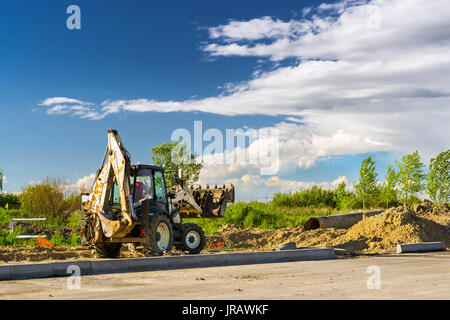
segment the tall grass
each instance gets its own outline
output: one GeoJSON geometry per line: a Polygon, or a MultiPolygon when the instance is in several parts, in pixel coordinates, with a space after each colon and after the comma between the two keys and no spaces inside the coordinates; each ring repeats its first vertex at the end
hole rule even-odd
{"type": "Polygon", "coordinates": [[[330,215],[338,212],[328,207],[324,208],[304,207],[279,207],[273,203],[269,204],[255,201],[250,202],[237,202],[228,206],[224,217],[215,219],[206,218],[194,219],[185,219],[184,222],[192,222],[200,225],[207,235],[217,233],[220,227],[227,224],[233,224],[241,227],[250,228],[276,229],[286,227],[295,227],[302,226],[310,217],[317,216],[330,215]]]}

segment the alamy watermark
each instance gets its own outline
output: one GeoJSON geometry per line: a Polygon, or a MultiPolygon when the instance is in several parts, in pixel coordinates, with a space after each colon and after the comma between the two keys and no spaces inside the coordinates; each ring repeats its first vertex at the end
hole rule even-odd
{"type": "Polygon", "coordinates": [[[366,273],[371,274],[366,281],[367,287],[370,290],[377,290],[381,289],[381,270],[379,266],[375,265],[371,265],[367,267],[366,272],[366,273]]]}
{"type": "Polygon", "coordinates": [[[75,29],[80,30],[81,28],[81,10],[79,6],[75,5],[71,5],[67,7],[66,13],[71,15],[67,18],[66,23],[66,25],[69,30],[73,30],[75,29]]]}
{"type": "Polygon", "coordinates": [[[202,162],[207,165],[251,165],[260,168],[260,175],[273,175],[277,173],[279,168],[279,130],[276,128],[267,128],[255,129],[251,128],[239,129],[226,129],[224,134],[221,130],[214,128],[209,128],[203,132],[203,125],[202,121],[194,121],[193,136],[189,130],[185,128],[179,128],[173,131],[171,137],[171,141],[179,141],[181,145],[185,145],[184,152],[180,155],[179,150],[172,151],[172,161],[177,164],[190,159],[191,152],[196,155],[196,160],[202,162]]]}
{"type": "Polygon", "coordinates": [[[81,270],[79,266],[77,265],[69,265],[66,271],[66,273],[71,274],[68,278],[66,282],[66,286],[68,290],[76,290],[81,288],[81,270]]]}
{"type": "Polygon", "coordinates": [[[367,9],[369,16],[366,21],[366,25],[368,29],[373,30],[377,30],[381,29],[381,11],[379,7],[375,5],[371,5],[367,7],[367,9]]]}

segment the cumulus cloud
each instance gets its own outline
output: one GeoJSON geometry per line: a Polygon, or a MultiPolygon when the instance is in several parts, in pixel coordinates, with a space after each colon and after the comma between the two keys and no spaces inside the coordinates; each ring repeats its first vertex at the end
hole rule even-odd
{"type": "Polygon", "coordinates": [[[68,191],[81,192],[89,192],[94,182],[96,174],[94,173],[93,173],[91,174],[83,177],[79,179],[74,183],[67,186],[68,191]]]}
{"type": "MultiPolygon", "coordinates": [[[[47,113],[54,115],[71,115],[94,120],[125,112],[187,112],[198,111],[232,116],[255,114],[274,116],[286,115],[286,120],[274,125],[280,132],[280,168],[311,167],[320,159],[332,156],[380,151],[410,152],[419,149],[426,159],[448,148],[450,115],[450,42],[450,2],[443,0],[374,0],[370,1],[344,1],[307,8],[298,19],[283,21],[275,17],[257,17],[244,21],[231,21],[208,29],[210,40],[201,50],[214,57],[249,56],[276,61],[292,58],[297,62],[289,66],[281,65],[272,70],[257,72],[247,81],[224,85],[224,93],[202,99],[190,99],[182,101],[159,101],[150,99],[106,100],[96,107],[91,103],[69,98],[47,98],[41,105],[47,108],[47,113]]],[[[223,167],[218,171],[211,167],[210,171],[234,174],[255,173],[253,166],[243,165],[223,167]]]]}
{"type": "MultiPolygon", "coordinates": [[[[285,193],[310,188],[315,185],[328,189],[333,189],[337,187],[340,182],[347,182],[346,176],[342,176],[332,181],[316,182],[297,181],[295,180],[283,179],[277,176],[273,176],[268,178],[263,178],[257,175],[246,174],[239,178],[223,179],[224,183],[229,184],[233,184],[239,192],[237,200],[263,200],[267,195],[267,199],[271,199],[274,193],[281,192],[285,193]]],[[[200,180],[200,183],[205,184],[209,183],[214,183],[214,179],[207,179],[205,180],[200,180]]]]}
{"type": "Polygon", "coordinates": [[[54,97],[52,98],[48,98],[46,99],[38,105],[45,106],[51,106],[57,104],[69,103],[70,104],[88,105],[92,105],[92,103],[87,102],[76,99],[64,97],[54,97]]]}

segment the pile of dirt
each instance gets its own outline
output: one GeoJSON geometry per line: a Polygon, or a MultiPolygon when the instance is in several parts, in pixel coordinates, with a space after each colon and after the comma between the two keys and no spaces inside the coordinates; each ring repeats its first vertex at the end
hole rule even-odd
{"type": "Polygon", "coordinates": [[[271,250],[283,244],[293,241],[300,247],[331,247],[342,248],[352,253],[365,253],[369,254],[391,252],[398,244],[437,241],[444,242],[448,250],[450,246],[450,213],[449,206],[445,204],[435,205],[426,199],[420,204],[413,206],[401,206],[387,210],[378,215],[365,218],[349,229],[337,229],[329,228],[306,231],[302,227],[296,228],[286,228],[275,230],[253,229],[246,229],[231,225],[224,226],[216,235],[208,236],[208,243],[210,245],[221,241],[225,247],[238,248],[245,248],[259,250],[271,250]]]}
{"type": "Polygon", "coordinates": [[[391,250],[396,247],[397,244],[440,241],[445,243],[446,248],[450,248],[450,212],[449,208],[446,204],[434,205],[430,201],[425,201],[420,204],[413,207],[405,207],[401,206],[387,210],[381,214],[364,219],[350,228],[344,235],[332,241],[333,245],[351,251],[367,253],[378,253],[391,250]]]}
{"type": "Polygon", "coordinates": [[[0,246],[0,264],[23,263],[45,262],[56,261],[64,261],[88,259],[92,259],[93,257],[90,249],[86,247],[60,247],[56,246],[52,247],[46,247],[32,246],[28,247],[10,246],[0,246]]]}
{"type": "Polygon", "coordinates": [[[217,234],[207,236],[207,247],[214,247],[214,243],[222,243],[224,248],[231,249],[268,250],[274,250],[281,245],[292,241],[296,242],[297,247],[321,247],[325,246],[336,237],[340,236],[346,232],[345,230],[333,229],[319,229],[307,231],[302,227],[290,227],[273,230],[254,228],[244,228],[233,225],[226,225],[219,229],[217,234]]]}

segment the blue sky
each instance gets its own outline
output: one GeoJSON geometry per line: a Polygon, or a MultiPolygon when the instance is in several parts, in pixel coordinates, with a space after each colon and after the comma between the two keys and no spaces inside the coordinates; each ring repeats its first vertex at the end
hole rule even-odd
{"type": "Polygon", "coordinates": [[[280,145],[282,168],[275,177],[260,176],[256,168],[245,166],[231,170],[226,168],[206,170],[201,182],[213,183],[230,182],[237,184],[238,198],[258,197],[262,194],[299,188],[314,182],[333,187],[333,182],[345,178],[348,183],[356,180],[361,160],[369,154],[374,154],[380,176],[384,175],[387,165],[404,154],[418,149],[425,160],[448,148],[448,88],[442,85],[448,78],[448,52],[449,34],[441,28],[448,25],[448,4],[433,0],[423,10],[423,1],[395,1],[388,4],[382,1],[131,1],[18,1],[2,3],[0,13],[0,107],[2,112],[0,131],[0,165],[6,177],[3,191],[19,191],[21,187],[49,176],[64,177],[74,183],[94,173],[100,163],[106,143],[106,129],[117,128],[134,162],[151,163],[151,146],[170,140],[172,131],[178,128],[193,130],[194,121],[201,120],[205,129],[279,127],[282,136],[280,145]],[[81,101],[95,116],[67,109],[57,112],[43,102],[56,96],[81,101]],[[66,26],[67,6],[77,4],[81,10],[81,30],[69,30],[66,26]],[[410,13],[421,12],[422,18],[413,25],[404,16],[410,13]],[[433,124],[421,124],[424,114],[433,124]],[[351,34],[356,26],[361,28],[356,37],[351,34]],[[404,61],[414,61],[413,65],[404,67],[404,61]]]}

